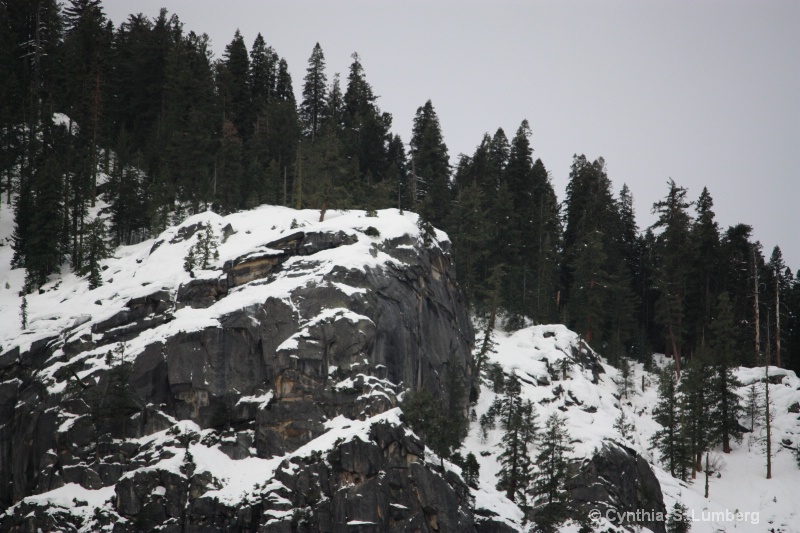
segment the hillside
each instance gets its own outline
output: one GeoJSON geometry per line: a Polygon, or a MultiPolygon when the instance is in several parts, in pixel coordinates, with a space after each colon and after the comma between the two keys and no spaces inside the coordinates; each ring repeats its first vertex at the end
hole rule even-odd
{"type": "MultiPolygon", "coordinates": [[[[765,479],[765,455],[760,440],[764,435],[763,424],[734,446],[731,454],[723,454],[720,449],[712,450],[711,457],[719,459],[721,468],[710,480],[709,499],[704,498],[704,480],[701,473],[693,483],[685,483],[672,477],[660,464],[658,454],[649,444],[650,437],[660,427],[652,418],[652,410],[658,400],[655,374],[645,371],[640,363],[632,366],[634,389],[627,399],[621,398],[618,389],[619,371],[600,358],[601,373],[594,374],[583,365],[573,365],[566,380],[562,380],[558,370],[560,359],[574,360],[579,337],[562,326],[533,326],[511,333],[495,331],[496,351],[490,359],[500,364],[506,373],[517,373],[523,385],[522,396],[535,402],[540,424],[553,412],[560,412],[565,418],[574,449],[570,457],[583,464],[604,446],[617,445],[631,449],[645,459],[656,475],[667,512],[677,499],[688,507],[693,532],[734,531],[796,531],[800,526],[800,512],[796,506],[796,492],[800,484],[800,469],[795,461],[794,450],[800,443],[800,379],[791,371],[770,367],[770,394],[775,417],[772,429],[773,455],[773,480],[765,479]],[[626,439],[614,425],[622,410],[634,429],[626,439]]],[[[481,490],[477,500],[499,513],[519,520],[521,515],[515,507],[496,501],[488,503],[497,480],[501,429],[489,430],[487,439],[482,439],[479,424],[473,423],[464,447],[475,452],[481,464],[481,490]]],[[[764,368],[739,368],[736,373],[744,386],[738,390],[744,402],[749,384],[756,383],[763,396],[764,368]]],[[[487,411],[496,396],[485,382],[475,411],[478,418],[487,411]]],[[[615,519],[626,510],[620,506],[593,503],[587,507],[601,511],[600,516],[615,519]]],[[[662,356],[656,355],[656,365],[663,366],[670,362],[662,356]]],[[[749,421],[741,420],[742,425],[749,426],[749,421]]]]}
{"type": "MultiPolygon", "coordinates": [[[[179,531],[203,529],[277,531],[455,531],[502,532],[528,530],[521,510],[497,488],[502,431],[498,423],[483,436],[479,421],[498,396],[487,373],[474,380],[473,328],[454,277],[447,235],[436,231],[430,244],[421,240],[416,215],[385,209],[372,218],[361,211],[331,211],[321,223],[318,211],[263,207],[222,217],[210,212],[197,215],[143,243],[119,247],[102,265],[103,285],[89,291],[88,280],[67,272],[27,297],[27,324],[23,330],[18,292],[24,282],[22,270],[10,270],[10,210],[0,211],[0,292],[0,477],[12,481],[0,489],[2,530],[179,531]],[[459,408],[475,411],[460,454],[474,453],[481,467],[475,489],[463,482],[461,468],[434,455],[406,424],[400,403],[409,390],[428,389],[444,402],[454,361],[461,380],[476,387],[477,404],[459,408]],[[218,258],[211,257],[207,268],[184,269],[185,258],[209,230],[218,244],[218,258]]],[[[800,400],[800,380],[790,371],[770,368],[774,413],[774,479],[765,481],[762,449],[747,435],[724,460],[718,477],[710,479],[710,499],[703,498],[703,479],[687,485],[663,471],[648,441],[659,426],[652,420],[656,377],[634,364],[634,390],[621,400],[617,388],[618,371],[564,326],[532,326],[510,333],[497,330],[488,365],[522,381],[522,398],[533,401],[540,425],[553,411],[562,414],[573,449],[569,491],[582,510],[603,512],[594,530],[608,529],[621,513],[648,512],[636,525],[664,532],[664,523],[652,518],[681,500],[698,519],[725,510],[758,513],[758,521],[694,521],[692,531],[793,531],[800,523],[792,498],[800,479],[791,449],[800,444],[800,422],[792,406],[800,400]],[[614,426],[621,409],[635,428],[626,439],[614,426]],[[570,361],[566,380],[561,369],[562,359],[570,361]]],[[[737,373],[745,385],[761,379],[763,370],[742,368],[737,373]]],[[[576,532],[580,525],[570,521],[565,528],[576,532]]]]}

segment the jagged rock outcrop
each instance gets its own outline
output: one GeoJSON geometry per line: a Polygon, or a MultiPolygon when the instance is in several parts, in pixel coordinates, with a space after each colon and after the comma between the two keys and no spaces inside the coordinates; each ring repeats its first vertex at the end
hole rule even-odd
{"type": "Polygon", "coordinates": [[[625,527],[642,526],[656,533],[665,533],[665,523],[656,519],[667,515],[659,482],[647,461],[631,449],[616,442],[607,441],[595,455],[581,463],[577,473],[570,480],[568,488],[571,497],[579,509],[587,513],[594,509],[600,511],[601,515],[613,519],[624,516],[641,517],[641,523],[630,520],[617,524],[625,527]]]}
{"type": "MultiPolygon", "coordinates": [[[[441,396],[447,366],[455,363],[465,382],[471,382],[473,332],[454,274],[446,240],[425,248],[412,232],[380,238],[353,229],[302,231],[270,241],[177,285],[157,286],[148,294],[131,298],[118,310],[97,319],[87,318],[57,335],[0,353],[0,477],[11,481],[0,486],[1,530],[6,531],[85,527],[112,527],[116,531],[234,528],[268,531],[472,531],[469,491],[457,475],[424,462],[423,445],[399,423],[375,425],[367,441],[332,442],[324,457],[297,457],[271,470],[265,463],[293,452],[330,430],[331,419],[363,421],[397,407],[399,395],[404,389],[425,387],[441,396]],[[231,462],[255,461],[275,479],[262,479],[263,491],[244,490],[238,502],[205,495],[226,485],[227,481],[211,475],[193,455],[220,452],[231,462]],[[91,513],[65,512],[53,494],[87,494],[87,502],[65,507],[93,509],[91,513]],[[364,263],[339,265],[326,253],[366,254],[364,263]],[[40,518],[29,510],[42,506],[59,510],[40,518]],[[191,431],[177,430],[185,421],[197,426],[191,431]]],[[[192,223],[148,246],[151,259],[192,242],[203,223],[192,223]]],[[[229,238],[236,230],[235,224],[222,233],[229,238]]]]}

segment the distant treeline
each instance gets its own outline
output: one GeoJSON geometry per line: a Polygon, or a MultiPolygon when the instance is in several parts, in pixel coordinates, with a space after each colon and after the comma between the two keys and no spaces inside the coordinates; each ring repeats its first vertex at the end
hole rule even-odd
{"type": "Polygon", "coordinates": [[[117,28],[106,18],[99,0],[69,0],[62,9],[55,0],[1,0],[0,11],[0,194],[15,211],[14,266],[26,268],[28,292],[47,282],[67,260],[74,271],[92,276],[109,247],[134,243],[154,235],[190,214],[207,209],[228,213],[266,203],[321,210],[400,208],[421,213],[423,234],[431,224],[447,231],[452,239],[459,279],[477,315],[500,309],[509,328],[526,323],[564,322],[612,360],[660,351],[685,359],[701,350],[723,299],[735,318],[735,358],[743,364],[773,363],[800,369],[800,286],[777,246],[766,259],[748,224],[719,229],[708,189],[692,202],[684,189],[669,179],[662,199],[653,205],[659,220],[649,229],[636,226],[631,192],[625,185],[615,194],[603,160],[574,156],[566,198],[559,204],[543,162],[533,160],[529,125],[525,120],[510,139],[501,128],[481,140],[472,156],[462,156],[452,165],[434,106],[428,100],[417,110],[409,143],[391,133],[392,116],[379,108],[359,57],[355,52],[345,79],[326,73],[323,49],[313,46],[297,102],[288,65],[259,33],[249,49],[238,31],[219,60],[211,56],[206,35],[185,30],[178,17],[163,10],[155,19],[133,14],[117,28]]]}

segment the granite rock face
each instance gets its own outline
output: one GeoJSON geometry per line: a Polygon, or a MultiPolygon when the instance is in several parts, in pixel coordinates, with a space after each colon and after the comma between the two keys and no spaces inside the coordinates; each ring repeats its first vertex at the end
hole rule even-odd
{"type": "MultiPolygon", "coordinates": [[[[0,356],[0,477],[11,481],[0,486],[0,529],[7,531],[85,527],[132,531],[160,528],[167,531],[237,529],[272,531],[472,531],[473,527],[469,490],[459,477],[424,461],[423,444],[400,423],[375,425],[368,439],[333,442],[323,456],[286,459],[240,502],[204,494],[222,489],[227,481],[215,477],[195,459],[202,450],[217,450],[233,461],[279,461],[328,431],[332,420],[364,420],[396,408],[401,391],[424,387],[439,395],[454,361],[465,382],[471,383],[473,331],[449,258],[449,242],[425,248],[414,235],[382,240],[354,232],[299,231],[225,263],[220,272],[207,272],[173,290],[160,290],[131,300],[114,315],[0,356]],[[291,283],[292,279],[304,280],[321,266],[320,252],[351,246],[363,239],[372,241],[369,254],[383,259],[362,268],[333,267],[311,282],[291,283]],[[106,498],[100,502],[74,502],[70,513],[46,499],[27,498],[41,493],[57,494],[64,489],[106,498]],[[189,313],[211,311],[225,307],[199,326],[178,327],[189,313]],[[256,302],[243,294],[273,284],[282,288],[256,302]],[[59,512],[29,513],[35,507],[51,506],[59,512]]],[[[150,254],[190,238],[200,229],[190,226],[168,242],[155,243],[150,254]]]]}
{"type": "Polygon", "coordinates": [[[577,474],[572,477],[568,487],[571,497],[578,507],[587,513],[595,509],[612,518],[626,516],[641,517],[645,520],[637,523],[630,521],[616,524],[627,527],[642,526],[656,533],[665,533],[665,521],[656,520],[658,516],[667,517],[660,484],[647,461],[631,449],[616,442],[607,441],[603,447],[592,457],[585,460],[579,467],[577,474]]]}

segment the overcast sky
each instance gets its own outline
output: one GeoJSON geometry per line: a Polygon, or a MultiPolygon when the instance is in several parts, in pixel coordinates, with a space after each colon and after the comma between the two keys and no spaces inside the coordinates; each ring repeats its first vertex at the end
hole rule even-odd
{"type": "Polygon", "coordinates": [[[208,34],[216,57],[220,57],[238,27],[249,49],[258,32],[288,63],[298,97],[311,49],[319,42],[326,57],[328,80],[338,71],[345,83],[352,52],[357,51],[382,110],[393,113],[393,130],[408,142],[415,110],[430,98],[438,114],[453,164],[460,153],[472,154],[484,134],[502,127],[510,139],[523,119],[530,120],[534,153],[551,173],[557,194],[562,201],[573,154],[604,158],[616,191],[626,182],[633,192],[639,225],[643,228],[654,222],[651,205],[665,195],[670,176],[695,200],[706,185],[714,198],[716,217],[722,228],[741,222],[752,225],[767,258],[777,243],[795,273],[800,267],[800,170],[800,2],[771,0],[492,1],[258,0],[104,0],[104,10],[117,27],[132,11],[155,17],[162,6],[181,17],[185,29],[208,34]]]}

